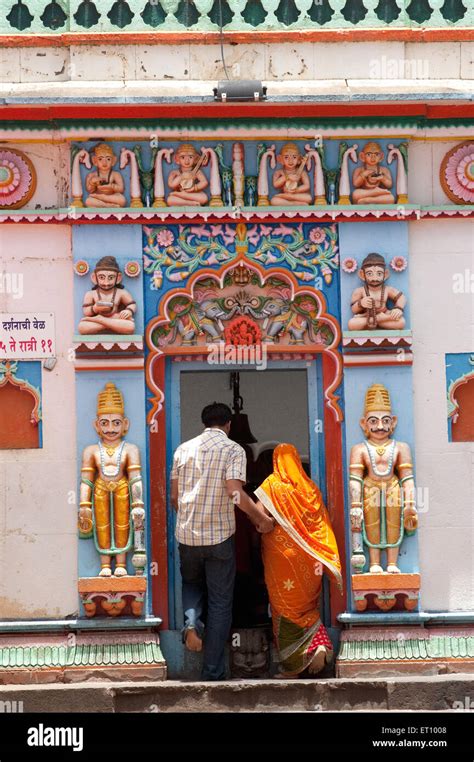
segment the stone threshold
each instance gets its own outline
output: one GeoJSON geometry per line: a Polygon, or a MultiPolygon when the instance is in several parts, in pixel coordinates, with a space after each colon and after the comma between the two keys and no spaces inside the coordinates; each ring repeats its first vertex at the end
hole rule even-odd
{"type": "Polygon", "coordinates": [[[373,711],[384,712],[421,711],[458,712],[465,704],[465,697],[472,695],[472,675],[437,675],[388,678],[325,679],[283,681],[279,680],[233,680],[215,683],[178,681],[156,682],[125,682],[97,681],[68,685],[63,684],[18,686],[0,686],[0,702],[20,702],[24,713],[53,712],[79,712],[110,713],[135,712],[143,713],[236,712],[280,712],[373,711]]]}

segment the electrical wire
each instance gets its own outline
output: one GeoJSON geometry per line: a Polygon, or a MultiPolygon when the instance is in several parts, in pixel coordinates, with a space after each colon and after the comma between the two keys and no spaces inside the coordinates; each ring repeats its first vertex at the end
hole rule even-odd
{"type": "Polygon", "coordinates": [[[219,15],[220,37],[220,44],[221,58],[225,74],[227,80],[230,80],[226,65],[224,53],[224,44],[223,27],[222,4],[222,0],[218,0],[219,4],[219,15]]]}

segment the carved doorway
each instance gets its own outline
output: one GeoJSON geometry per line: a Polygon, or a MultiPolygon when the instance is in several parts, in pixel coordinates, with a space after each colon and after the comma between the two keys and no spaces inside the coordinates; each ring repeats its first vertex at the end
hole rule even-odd
{"type": "MultiPolygon", "coordinates": [[[[224,402],[232,407],[231,372],[238,370],[240,377],[240,392],[244,401],[243,411],[248,415],[251,430],[258,443],[243,446],[247,453],[247,481],[246,490],[250,495],[272,470],[271,455],[277,443],[285,441],[295,444],[309,473],[325,495],[325,458],[324,435],[318,421],[322,421],[322,390],[320,362],[317,358],[311,361],[292,360],[270,362],[265,372],[246,367],[213,366],[205,362],[168,360],[166,416],[171,425],[169,444],[168,471],[171,463],[172,454],[180,443],[198,435],[202,430],[200,416],[202,408],[214,400],[224,402]]],[[[236,541],[237,573],[234,599],[233,628],[269,628],[271,623],[260,552],[260,537],[243,513],[236,509],[236,541]]],[[[168,505],[169,611],[171,629],[182,627],[181,582],[177,549],[174,534],[174,510],[168,505]]],[[[322,615],[330,625],[329,598],[326,591],[321,609],[322,615]]]]}

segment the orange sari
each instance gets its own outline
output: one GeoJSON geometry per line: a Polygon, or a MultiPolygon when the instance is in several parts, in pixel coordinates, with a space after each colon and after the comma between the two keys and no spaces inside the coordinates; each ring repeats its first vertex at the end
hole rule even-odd
{"type": "Polygon", "coordinates": [[[276,521],[276,527],[271,533],[262,535],[262,548],[265,576],[272,613],[273,630],[282,670],[289,675],[297,675],[308,667],[318,646],[322,645],[332,650],[332,645],[324,625],[320,622],[319,607],[323,570],[327,569],[342,591],[341,566],[337,546],[328,513],[317,485],[305,474],[296,448],[289,444],[279,444],[273,454],[273,472],[254,493],[276,521]]]}

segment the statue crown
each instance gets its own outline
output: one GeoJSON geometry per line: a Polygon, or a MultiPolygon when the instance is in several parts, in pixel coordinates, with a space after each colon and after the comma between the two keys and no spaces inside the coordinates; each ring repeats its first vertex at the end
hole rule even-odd
{"type": "Polygon", "coordinates": [[[367,389],[365,400],[365,414],[375,411],[386,411],[391,413],[391,404],[389,392],[385,386],[381,384],[374,384],[367,389]]]}
{"type": "Polygon", "coordinates": [[[122,394],[113,383],[106,383],[104,390],[99,393],[97,399],[97,415],[104,414],[112,414],[114,413],[124,415],[124,403],[122,394]]]}

